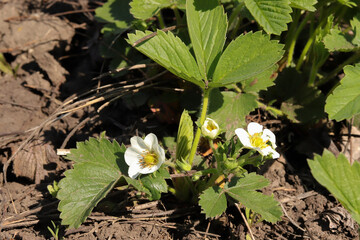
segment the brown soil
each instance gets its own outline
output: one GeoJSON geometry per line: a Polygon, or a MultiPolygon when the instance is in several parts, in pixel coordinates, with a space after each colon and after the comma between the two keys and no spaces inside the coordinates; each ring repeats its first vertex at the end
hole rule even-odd
{"type": "MultiPolygon", "coordinates": [[[[103,60],[99,57],[98,48],[99,26],[94,21],[91,10],[98,6],[96,1],[50,1],[7,0],[0,2],[0,50],[14,69],[18,68],[15,75],[8,74],[0,75],[0,160],[5,172],[0,174],[0,183],[8,180],[0,186],[0,239],[51,239],[52,237],[47,227],[53,228],[51,220],[59,227],[59,213],[57,209],[57,201],[47,192],[47,185],[63,177],[62,173],[72,164],[56,155],[56,149],[74,147],[76,141],[84,140],[91,136],[96,136],[102,131],[106,130],[109,136],[125,143],[137,131],[147,132],[155,128],[160,132],[167,128],[174,129],[173,119],[163,115],[156,115],[147,106],[141,109],[125,107],[115,102],[97,115],[94,106],[81,107],[76,110],[82,103],[74,99],[81,93],[95,87],[97,83],[89,80],[99,74],[103,60]],[[81,10],[80,13],[65,14],[74,10],[81,10]],[[169,126],[158,121],[164,118],[169,126]],[[69,104],[66,99],[73,99],[73,105],[69,104]]],[[[283,154],[280,159],[268,163],[258,171],[272,182],[263,192],[273,195],[280,201],[285,214],[280,222],[272,224],[263,221],[253,224],[251,228],[255,239],[358,239],[358,226],[352,219],[347,211],[323,188],[313,179],[306,162],[306,158],[312,157],[314,153],[321,152],[324,147],[334,151],[333,145],[325,130],[316,128],[308,133],[295,126],[291,129],[281,124],[277,124],[280,147],[283,154]]],[[[181,204],[169,195],[164,195],[163,201],[151,203],[142,200],[137,207],[132,208],[131,203],[118,207],[119,202],[124,201],[127,195],[117,191],[101,202],[84,224],[76,230],[67,229],[60,227],[59,235],[67,239],[244,239],[249,232],[236,207],[232,206],[219,218],[208,220],[200,212],[200,208],[181,204]],[[134,209],[124,215],[124,209],[134,209]],[[155,213],[160,217],[153,217],[155,213]]]]}

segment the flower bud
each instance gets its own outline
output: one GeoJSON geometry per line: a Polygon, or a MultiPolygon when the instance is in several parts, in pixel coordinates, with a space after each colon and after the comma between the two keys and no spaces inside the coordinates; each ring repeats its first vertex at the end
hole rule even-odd
{"type": "Polygon", "coordinates": [[[207,117],[204,123],[201,128],[202,132],[202,134],[206,137],[211,139],[215,139],[219,133],[220,128],[219,127],[217,123],[212,119],[207,117]]]}
{"type": "Polygon", "coordinates": [[[192,167],[187,161],[181,160],[176,160],[176,166],[180,169],[186,171],[190,171],[192,167]]]}

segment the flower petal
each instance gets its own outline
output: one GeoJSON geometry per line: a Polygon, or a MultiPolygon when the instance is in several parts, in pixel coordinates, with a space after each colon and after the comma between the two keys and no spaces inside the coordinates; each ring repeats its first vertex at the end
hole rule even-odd
{"type": "Polygon", "coordinates": [[[156,171],[160,168],[161,164],[159,165],[158,163],[157,165],[150,167],[141,168],[139,172],[142,174],[147,174],[152,173],[156,171]]]}
{"type": "Polygon", "coordinates": [[[142,152],[141,152],[136,148],[132,147],[128,147],[130,148],[127,148],[124,154],[125,162],[130,166],[138,162],[141,157],[142,152]]]}
{"type": "Polygon", "coordinates": [[[273,132],[268,129],[265,129],[263,132],[262,136],[261,136],[264,142],[270,141],[272,145],[273,148],[276,148],[276,138],[273,132]]]}
{"type": "Polygon", "coordinates": [[[143,139],[137,136],[135,136],[130,139],[131,147],[132,147],[138,150],[139,152],[143,152],[148,149],[146,145],[146,144],[143,139]]]}
{"type": "Polygon", "coordinates": [[[247,128],[248,132],[250,135],[254,135],[256,133],[261,133],[263,130],[263,126],[255,122],[252,122],[248,124],[247,128]]]}
{"type": "Polygon", "coordinates": [[[271,154],[273,159],[279,158],[280,156],[280,154],[274,150],[271,146],[269,146],[264,149],[262,149],[262,153],[261,154],[265,156],[267,156],[271,154]]]}
{"type": "Polygon", "coordinates": [[[135,179],[140,173],[140,169],[138,167],[140,166],[136,165],[131,165],[130,167],[129,165],[128,173],[129,177],[135,179]]]}
{"type": "Polygon", "coordinates": [[[243,128],[239,128],[235,130],[235,132],[241,142],[245,147],[249,147],[252,148],[253,146],[251,145],[249,136],[248,132],[246,132],[243,128]]]}
{"type": "Polygon", "coordinates": [[[149,134],[145,137],[144,141],[147,146],[147,147],[150,151],[154,151],[154,146],[158,146],[159,144],[158,145],[158,140],[155,134],[151,133],[149,134]]]}

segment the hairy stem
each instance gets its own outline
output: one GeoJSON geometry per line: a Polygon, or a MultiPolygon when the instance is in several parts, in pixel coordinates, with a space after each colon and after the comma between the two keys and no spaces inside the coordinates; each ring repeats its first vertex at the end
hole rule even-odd
{"type": "Polygon", "coordinates": [[[202,109],[199,121],[199,125],[197,128],[196,132],[192,146],[189,157],[189,164],[192,165],[193,161],[199,142],[201,134],[201,127],[203,124],[205,120],[208,106],[209,102],[209,96],[211,89],[204,89],[204,93],[202,109]]]}

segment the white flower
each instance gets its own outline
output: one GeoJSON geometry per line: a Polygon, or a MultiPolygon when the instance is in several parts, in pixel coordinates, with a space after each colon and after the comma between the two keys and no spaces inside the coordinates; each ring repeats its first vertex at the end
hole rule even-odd
{"type": "Polygon", "coordinates": [[[235,130],[236,135],[238,136],[241,142],[244,146],[244,147],[257,150],[261,155],[266,156],[270,155],[271,154],[273,159],[278,158],[280,157],[279,153],[275,151],[276,145],[276,141],[275,136],[270,130],[266,129],[263,130],[263,126],[257,123],[253,122],[249,124],[248,123],[247,131],[242,128],[239,128],[235,130]]]}
{"type": "Polygon", "coordinates": [[[165,152],[163,148],[158,144],[158,140],[155,134],[150,133],[143,139],[139,137],[135,136],[130,139],[131,147],[127,148],[124,155],[125,161],[129,166],[128,173],[129,177],[136,178],[140,174],[148,174],[153,172],[159,169],[161,165],[165,162],[165,152]]]}
{"type": "Polygon", "coordinates": [[[202,134],[206,137],[210,138],[211,139],[215,139],[219,132],[219,127],[217,123],[212,119],[207,117],[204,123],[201,128],[202,132],[202,134]]]}

